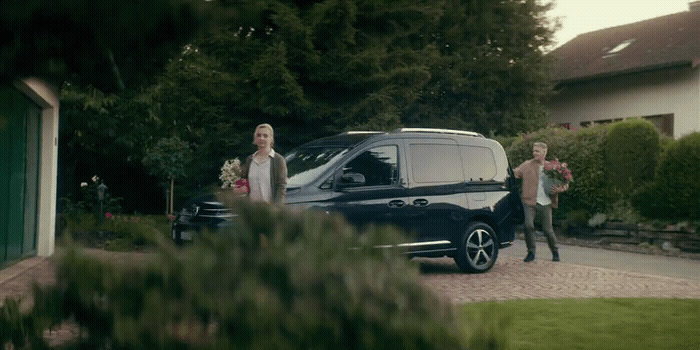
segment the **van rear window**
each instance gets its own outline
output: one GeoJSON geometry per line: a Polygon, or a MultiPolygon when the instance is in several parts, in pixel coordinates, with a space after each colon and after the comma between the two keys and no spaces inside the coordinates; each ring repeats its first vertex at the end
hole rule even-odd
{"type": "Polygon", "coordinates": [[[460,146],[462,157],[465,161],[464,166],[464,171],[466,176],[466,180],[471,182],[476,181],[489,181],[494,179],[497,174],[496,164],[494,155],[491,149],[486,147],[470,146],[460,146]]]}
{"type": "Polygon", "coordinates": [[[413,180],[417,183],[459,183],[465,181],[462,162],[457,145],[433,144],[410,144],[410,151],[413,180]]]}

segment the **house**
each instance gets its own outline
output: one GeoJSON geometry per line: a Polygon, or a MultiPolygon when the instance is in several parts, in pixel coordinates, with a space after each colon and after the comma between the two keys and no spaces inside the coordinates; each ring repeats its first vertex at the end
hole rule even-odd
{"type": "Polygon", "coordinates": [[[700,1],[689,2],[689,10],[682,12],[624,25],[599,30],[579,35],[551,52],[554,59],[555,94],[551,100],[546,102],[553,123],[574,129],[631,118],[643,118],[652,121],[662,134],[677,138],[694,131],[700,131],[700,1]]]}
{"type": "Polygon", "coordinates": [[[13,84],[0,84],[0,268],[8,263],[30,256],[48,256],[53,254],[55,237],[56,184],[57,171],[59,102],[57,94],[45,83],[37,79],[30,78],[19,81],[13,84]]]}

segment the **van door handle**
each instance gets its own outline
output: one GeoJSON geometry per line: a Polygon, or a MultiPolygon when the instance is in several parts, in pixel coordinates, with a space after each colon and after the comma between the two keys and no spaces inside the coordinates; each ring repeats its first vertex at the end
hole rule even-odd
{"type": "Polygon", "coordinates": [[[402,200],[393,200],[389,202],[388,205],[391,208],[399,208],[403,207],[406,203],[402,200]]]}
{"type": "Polygon", "coordinates": [[[427,199],[416,199],[413,201],[413,205],[419,207],[427,206],[429,202],[428,201],[427,199]]]}

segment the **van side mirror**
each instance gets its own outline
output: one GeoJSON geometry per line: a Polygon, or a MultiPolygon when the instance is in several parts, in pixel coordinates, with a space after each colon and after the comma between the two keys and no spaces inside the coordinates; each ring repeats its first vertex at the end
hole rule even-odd
{"type": "Polygon", "coordinates": [[[348,172],[350,173],[340,174],[335,178],[339,181],[336,181],[336,187],[339,189],[351,187],[356,187],[365,185],[366,181],[364,174],[348,172]]]}

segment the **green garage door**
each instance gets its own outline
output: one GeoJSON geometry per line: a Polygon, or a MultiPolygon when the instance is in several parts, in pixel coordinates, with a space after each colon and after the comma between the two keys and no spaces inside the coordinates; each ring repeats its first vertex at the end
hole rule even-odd
{"type": "Polygon", "coordinates": [[[24,256],[36,254],[37,233],[37,217],[39,150],[39,118],[40,108],[17,90],[12,87],[0,86],[0,266],[5,262],[18,259],[24,256]]]}

